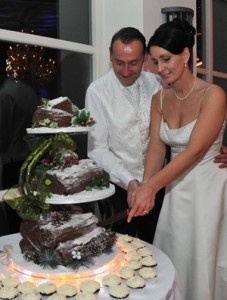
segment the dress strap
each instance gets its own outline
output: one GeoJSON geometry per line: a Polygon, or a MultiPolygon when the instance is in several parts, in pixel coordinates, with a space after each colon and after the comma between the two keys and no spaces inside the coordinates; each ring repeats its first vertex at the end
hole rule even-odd
{"type": "Polygon", "coordinates": [[[204,97],[211,88],[215,87],[215,85],[214,84],[210,84],[205,90],[203,96],[204,97]]]}
{"type": "Polygon", "coordinates": [[[160,107],[162,113],[163,99],[163,90],[161,90],[160,93],[160,107]]]}

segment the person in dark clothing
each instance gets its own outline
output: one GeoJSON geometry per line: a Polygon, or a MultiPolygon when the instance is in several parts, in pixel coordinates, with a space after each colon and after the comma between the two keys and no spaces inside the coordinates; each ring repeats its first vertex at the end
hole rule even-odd
{"type": "MultiPolygon", "coordinates": [[[[39,97],[35,90],[26,83],[8,78],[3,84],[0,91],[0,155],[2,166],[2,178],[1,189],[4,190],[10,188],[18,183],[19,174],[22,163],[30,152],[27,144],[24,138],[26,134],[26,128],[31,127],[32,117],[39,103],[39,97]]],[[[19,231],[19,226],[21,220],[14,210],[13,210],[6,204],[4,204],[5,211],[7,216],[9,229],[5,228],[5,232],[1,233],[2,234],[14,233],[19,231]]]]}

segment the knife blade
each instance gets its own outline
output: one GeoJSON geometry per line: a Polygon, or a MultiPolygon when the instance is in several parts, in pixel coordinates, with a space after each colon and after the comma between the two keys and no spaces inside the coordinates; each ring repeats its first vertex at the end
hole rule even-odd
{"type": "Polygon", "coordinates": [[[126,209],[104,220],[99,221],[97,225],[100,227],[105,227],[114,223],[115,222],[122,220],[128,216],[130,209],[126,209]]]}

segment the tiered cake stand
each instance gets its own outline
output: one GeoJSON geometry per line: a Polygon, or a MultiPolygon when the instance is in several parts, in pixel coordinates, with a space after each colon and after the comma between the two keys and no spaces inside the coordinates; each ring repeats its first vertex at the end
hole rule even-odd
{"type": "MultiPolygon", "coordinates": [[[[50,281],[54,283],[58,286],[65,283],[69,283],[78,286],[80,282],[86,279],[91,279],[99,281],[101,285],[100,291],[96,295],[97,300],[109,300],[113,299],[109,294],[108,288],[102,285],[102,277],[107,274],[116,273],[126,262],[124,253],[115,245],[111,254],[103,254],[95,258],[93,266],[87,267],[83,267],[75,271],[61,266],[56,270],[45,270],[31,262],[25,261],[22,256],[19,245],[21,238],[20,233],[7,236],[0,237],[0,250],[5,250],[0,252],[0,279],[8,275],[16,275],[20,277],[21,281],[29,281],[33,282],[37,285],[46,281],[50,281]]],[[[152,299],[156,300],[171,299],[178,300],[182,299],[179,288],[175,270],[169,258],[161,251],[150,244],[144,243],[153,253],[154,258],[157,260],[158,264],[156,268],[158,275],[156,278],[151,279],[146,282],[145,288],[138,290],[130,290],[130,294],[126,299],[134,300],[139,299],[148,300],[152,299]]],[[[114,194],[115,190],[114,186],[110,183],[110,187],[102,190],[84,191],[75,195],[69,196],[63,196],[55,195],[51,198],[45,199],[48,204],[78,204],[105,199],[114,194]]],[[[61,132],[69,134],[85,134],[93,128],[88,127],[50,129],[49,128],[27,129],[27,134],[55,134],[61,132]]],[[[77,297],[71,297],[66,300],[75,300],[77,297]]],[[[46,300],[48,297],[42,295],[42,300],[46,300]]],[[[21,300],[20,295],[14,299],[21,300]]]]}

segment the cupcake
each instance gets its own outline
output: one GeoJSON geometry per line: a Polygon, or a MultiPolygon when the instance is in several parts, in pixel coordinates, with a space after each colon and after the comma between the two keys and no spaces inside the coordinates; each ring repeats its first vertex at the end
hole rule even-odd
{"type": "Polygon", "coordinates": [[[76,300],[96,300],[96,297],[94,293],[88,292],[79,292],[76,296],[76,300]]]}
{"type": "Polygon", "coordinates": [[[56,286],[51,282],[43,282],[45,283],[41,283],[37,288],[37,291],[41,293],[42,295],[46,295],[48,296],[55,293],[56,291],[56,286]]]}
{"type": "Polygon", "coordinates": [[[108,274],[110,275],[105,275],[102,279],[102,281],[103,285],[108,286],[117,285],[121,284],[121,280],[122,281],[120,277],[114,274],[108,274]]]}
{"type": "Polygon", "coordinates": [[[86,280],[82,282],[81,282],[79,287],[80,289],[80,291],[85,292],[95,293],[99,291],[100,289],[100,283],[94,280],[86,280]]]}
{"type": "Polygon", "coordinates": [[[131,278],[126,281],[126,285],[131,288],[136,289],[140,289],[144,287],[145,287],[146,283],[145,284],[145,279],[140,276],[137,275],[131,278]]]}
{"type": "Polygon", "coordinates": [[[19,292],[24,293],[29,292],[36,289],[36,287],[34,283],[27,281],[23,281],[25,282],[20,283],[18,287],[17,288],[19,292]]]}
{"type": "Polygon", "coordinates": [[[76,287],[70,284],[64,284],[60,286],[57,289],[57,293],[60,294],[61,294],[67,297],[72,297],[76,295],[77,294],[77,290],[76,287]]]}
{"type": "Polygon", "coordinates": [[[3,299],[13,299],[18,296],[19,292],[15,287],[9,286],[3,286],[0,290],[0,298],[3,299]]]}
{"type": "Polygon", "coordinates": [[[124,241],[123,242],[117,243],[117,245],[122,251],[126,253],[130,251],[132,251],[138,249],[134,247],[131,243],[124,241]]]}
{"type": "Polygon", "coordinates": [[[46,299],[48,300],[67,300],[66,296],[56,293],[54,294],[53,294],[46,299]]]}
{"type": "Polygon", "coordinates": [[[143,266],[145,266],[152,267],[157,266],[157,261],[151,256],[145,256],[147,257],[143,257],[140,261],[143,266]]]}
{"type": "Polygon", "coordinates": [[[139,275],[145,279],[148,279],[152,278],[157,277],[157,272],[154,268],[150,267],[144,267],[139,270],[139,275]]]}
{"type": "Polygon", "coordinates": [[[110,296],[111,296],[118,299],[123,299],[129,296],[129,290],[127,286],[123,285],[114,285],[110,287],[109,292],[110,296]]]}
{"type": "Polygon", "coordinates": [[[120,242],[118,243],[123,242],[131,242],[133,239],[133,237],[126,234],[124,235],[120,235],[122,236],[118,237],[117,242],[120,242]]]}
{"type": "Polygon", "coordinates": [[[145,247],[145,244],[142,240],[135,238],[131,241],[131,246],[132,246],[138,249],[141,248],[145,247]]]}
{"type": "Polygon", "coordinates": [[[18,276],[14,276],[10,275],[8,276],[7,276],[3,279],[2,280],[2,285],[5,287],[16,287],[20,284],[20,280],[18,276]]]}
{"type": "Polygon", "coordinates": [[[141,248],[137,250],[138,254],[142,256],[142,257],[151,256],[153,255],[152,251],[146,247],[142,247],[144,248],[141,248]]]}
{"type": "Polygon", "coordinates": [[[127,261],[132,259],[136,260],[140,260],[142,257],[137,251],[136,249],[129,251],[125,254],[125,258],[127,261]]]}
{"type": "Polygon", "coordinates": [[[37,291],[35,290],[31,290],[33,291],[26,292],[21,295],[21,300],[41,300],[42,298],[41,294],[37,291]]]}
{"type": "Polygon", "coordinates": [[[118,271],[118,275],[123,279],[128,279],[134,276],[135,272],[132,268],[126,266],[119,269],[121,270],[118,271]]]}
{"type": "Polygon", "coordinates": [[[129,267],[134,270],[136,270],[141,269],[139,268],[143,265],[142,264],[140,260],[130,259],[132,260],[127,261],[125,266],[129,267]]]}
{"type": "Polygon", "coordinates": [[[138,275],[135,275],[135,276],[131,278],[126,281],[126,284],[130,289],[133,293],[133,295],[141,295],[144,291],[144,287],[146,286],[146,282],[145,279],[138,275]]]}

